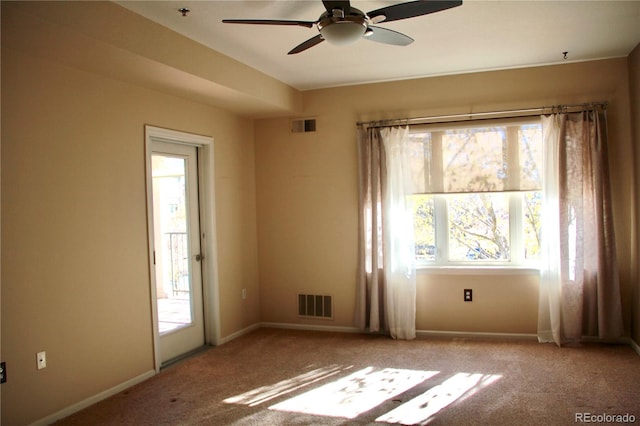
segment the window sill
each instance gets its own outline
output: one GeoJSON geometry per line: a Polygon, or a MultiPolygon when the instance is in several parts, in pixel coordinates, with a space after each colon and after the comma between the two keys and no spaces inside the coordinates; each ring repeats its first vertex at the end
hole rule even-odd
{"type": "Polygon", "coordinates": [[[540,272],[538,268],[527,266],[488,265],[486,266],[475,265],[453,266],[444,266],[416,265],[416,271],[418,275],[428,274],[437,275],[539,275],[540,272]]]}

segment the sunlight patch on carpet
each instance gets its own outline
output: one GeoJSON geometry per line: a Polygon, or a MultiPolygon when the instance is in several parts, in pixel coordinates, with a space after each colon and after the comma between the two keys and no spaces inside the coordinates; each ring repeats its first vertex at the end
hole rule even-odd
{"type": "Polygon", "coordinates": [[[260,387],[242,394],[225,399],[223,402],[231,404],[239,404],[251,406],[255,406],[275,398],[299,389],[336,374],[341,371],[351,368],[351,366],[346,366],[334,365],[313,370],[290,379],[284,380],[272,385],[260,387]]]}
{"type": "Polygon", "coordinates": [[[350,375],[272,406],[268,409],[283,411],[352,419],[394,397],[412,388],[438,373],[437,371],[427,371],[389,368],[379,369],[368,367],[350,375]]]}
{"type": "Polygon", "coordinates": [[[456,401],[465,399],[469,397],[479,390],[495,382],[503,376],[499,375],[474,374],[462,373],[458,373],[453,376],[442,383],[430,389],[426,392],[391,411],[377,418],[376,422],[396,423],[405,425],[424,424],[429,423],[439,411],[456,401]]]}

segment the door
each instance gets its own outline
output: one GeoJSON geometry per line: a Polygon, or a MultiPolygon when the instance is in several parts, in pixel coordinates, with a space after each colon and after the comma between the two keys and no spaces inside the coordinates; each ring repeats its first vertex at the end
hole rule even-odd
{"type": "Polygon", "coordinates": [[[159,360],[162,364],[202,346],[205,344],[202,273],[201,263],[202,258],[199,216],[200,209],[199,204],[197,147],[189,145],[156,141],[151,141],[151,175],[154,266],[155,274],[155,296],[159,360]]]}

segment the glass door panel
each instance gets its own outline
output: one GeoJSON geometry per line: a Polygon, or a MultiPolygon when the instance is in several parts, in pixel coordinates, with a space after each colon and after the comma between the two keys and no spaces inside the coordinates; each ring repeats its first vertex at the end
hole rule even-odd
{"type": "Polygon", "coordinates": [[[161,335],[191,324],[193,307],[191,299],[189,237],[187,231],[186,159],[175,158],[160,154],[153,154],[152,159],[152,165],[154,197],[154,216],[156,231],[156,289],[157,295],[159,331],[161,335]]]}
{"type": "Polygon", "coordinates": [[[151,180],[153,207],[153,230],[155,277],[155,286],[160,360],[162,364],[204,345],[204,319],[199,216],[199,203],[197,161],[197,148],[193,146],[153,141],[151,156],[151,180]]]}

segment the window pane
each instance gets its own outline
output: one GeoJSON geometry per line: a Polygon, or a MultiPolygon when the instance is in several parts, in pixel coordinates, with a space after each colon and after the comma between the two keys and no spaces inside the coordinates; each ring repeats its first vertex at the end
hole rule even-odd
{"type": "Polygon", "coordinates": [[[540,189],[542,186],[542,178],[541,174],[542,168],[542,131],[541,124],[537,123],[536,124],[522,125],[520,128],[518,137],[519,143],[519,149],[520,189],[540,189]]]}
{"type": "Polygon", "coordinates": [[[434,216],[434,203],[433,196],[429,195],[413,195],[412,198],[414,218],[415,246],[415,258],[419,261],[434,261],[436,258],[434,216]]]}
{"type": "Polygon", "coordinates": [[[426,164],[430,164],[432,156],[432,148],[431,133],[415,133],[409,135],[410,161],[411,173],[414,192],[419,193],[424,193],[431,188],[431,180],[432,180],[430,167],[427,167],[426,164]]]}
{"type": "Polygon", "coordinates": [[[410,136],[412,151],[411,171],[416,194],[413,198],[416,240],[415,252],[417,261],[434,261],[438,264],[451,264],[492,262],[500,264],[539,260],[540,222],[542,176],[542,128],[538,117],[526,118],[500,119],[492,121],[485,120],[474,123],[442,123],[414,127],[410,136]]]}
{"type": "Polygon", "coordinates": [[[504,127],[488,128],[471,128],[446,131],[442,138],[443,179],[445,192],[465,192],[500,191],[505,189],[507,170],[506,160],[507,156],[506,147],[506,136],[504,127]]]}
{"type": "Polygon", "coordinates": [[[509,196],[505,194],[481,194],[470,194],[452,195],[447,197],[449,229],[449,261],[508,261],[510,257],[509,230],[509,196]]]}
{"type": "Polygon", "coordinates": [[[539,260],[540,256],[541,219],[542,193],[538,191],[533,192],[528,192],[524,194],[524,243],[525,251],[524,256],[526,260],[539,260]]]}

